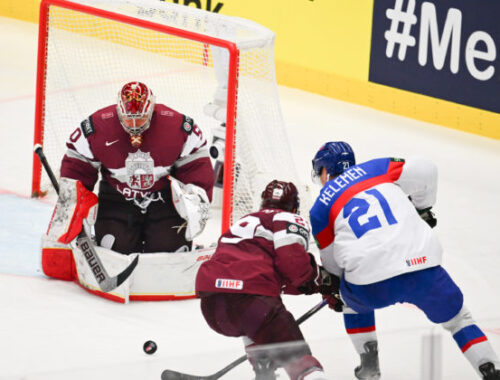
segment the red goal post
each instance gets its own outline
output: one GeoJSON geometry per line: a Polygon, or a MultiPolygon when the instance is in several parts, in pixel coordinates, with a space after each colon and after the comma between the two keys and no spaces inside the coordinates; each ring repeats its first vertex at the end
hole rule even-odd
{"type": "MultiPolygon", "coordinates": [[[[222,230],[227,229],[232,221],[255,209],[263,185],[274,178],[293,181],[301,188],[297,177],[280,109],[274,67],[274,34],[266,28],[247,20],[212,13],[180,5],[151,0],[80,0],[76,3],[64,0],[42,0],[40,8],[35,127],[34,144],[41,144],[56,173],[66,149],[65,142],[72,130],[91,113],[116,101],[116,94],[123,83],[132,80],[142,80],[153,89],[159,101],[193,118],[206,135],[209,144],[223,133],[225,138],[222,195],[222,230]]],[[[38,159],[34,155],[32,189],[33,195],[40,195],[51,188],[41,169],[38,159]]]]}

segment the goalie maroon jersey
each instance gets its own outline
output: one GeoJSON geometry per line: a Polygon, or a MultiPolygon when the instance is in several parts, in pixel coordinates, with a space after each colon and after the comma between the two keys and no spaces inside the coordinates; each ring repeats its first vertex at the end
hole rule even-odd
{"type": "Polygon", "coordinates": [[[191,183],[203,188],[211,200],[214,176],[205,138],[193,120],[162,104],[156,104],[149,128],[142,133],[142,145],[137,149],[130,144],[130,136],[122,127],[119,121],[115,105],[109,106],[96,112],[82,122],[80,126],[74,130],[66,144],[68,149],[62,161],[61,176],[79,180],[91,191],[94,187],[100,170],[104,180],[128,200],[148,198],[153,193],[169,187],[168,174],[172,175],[183,183],[191,183]]]}
{"type": "Polygon", "coordinates": [[[268,296],[278,296],[282,293],[297,294],[300,287],[313,288],[317,274],[316,265],[311,263],[311,258],[307,251],[310,230],[303,218],[295,214],[276,209],[263,209],[257,212],[246,215],[235,223],[220,238],[215,252],[211,259],[201,265],[196,278],[196,289],[198,296],[206,293],[223,292],[252,294],[268,296]]]}

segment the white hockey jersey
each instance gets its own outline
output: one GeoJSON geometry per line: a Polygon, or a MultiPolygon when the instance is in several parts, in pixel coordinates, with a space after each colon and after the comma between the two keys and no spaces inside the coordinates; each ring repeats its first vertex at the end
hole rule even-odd
{"type": "Polygon", "coordinates": [[[329,271],[337,275],[343,275],[348,282],[359,285],[364,285],[384,280],[405,273],[440,265],[442,257],[442,248],[436,236],[427,223],[420,218],[416,209],[423,209],[433,206],[436,200],[437,184],[437,167],[431,162],[422,158],[414,158],[406,160],[381,157],[352,167],[326,184],[322,189],[310,213],[313,234],[320,249],[322,264],[329,271]]]}

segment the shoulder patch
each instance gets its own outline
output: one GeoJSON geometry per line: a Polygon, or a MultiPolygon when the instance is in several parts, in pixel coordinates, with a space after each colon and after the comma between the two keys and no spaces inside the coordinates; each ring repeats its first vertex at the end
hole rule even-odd
{"type": "Polygon", "coordinates": [[[88,118],[82,121],[81,124],[81,128],[85,137],[87,138],[95,132],[94,126],[92,121],[91,117],[88,117],[88,118]]]}
{"type": "Polygon", "coordinates": [[[405,159],[399,158],[392,158],[392,157],[389,159],[393,162],[405,162],[405,159]]]}
{"type": "Polygon", "coordinates": [[[184,115],[183,114],[183,119],[181,128],[189,135],[192,133],[194,124],[194,120],[191,118],[184,115]]]}
{"type": "Polygon", "coordinates": [[[287,223],[287,227],[286,229],[287,233],[291,233],[296,234],[302,236],[307,242],[309,239],[309,231],[305,228],[297,224],[293,223],[287,223]]]}
{"type": "Polygon", "coordinates": [[[112,112],[106,112],[101,114],[101,119],[105,120],[113,117],[114,115],[114,113],[112,112]]]}

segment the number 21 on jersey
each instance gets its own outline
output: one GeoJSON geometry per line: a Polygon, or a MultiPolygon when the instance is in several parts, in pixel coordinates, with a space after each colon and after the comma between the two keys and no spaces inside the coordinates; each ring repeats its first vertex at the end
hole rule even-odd
{"type": "Polygon", "coordinates": [[[379,208],[375,211],[375,215],[370,216],[365,222],[360,222],[361,217],[368,214],[368,212],[373,213],[373,210],[370,210],[370,204],[365,198],[353,198],[343,207],[343,217],[348,220],[349,225],[357,238],[361,237],[368,231],[382,227],[381,219],[384,219],[390,225],[396,224],[397,221],[393,214],[385,197],[376,189],[369,189],[364,192],[377,201],[382,211],[381,213],[379,208]],[[377,215],[378,212],[381,215],[377,215]]]}

